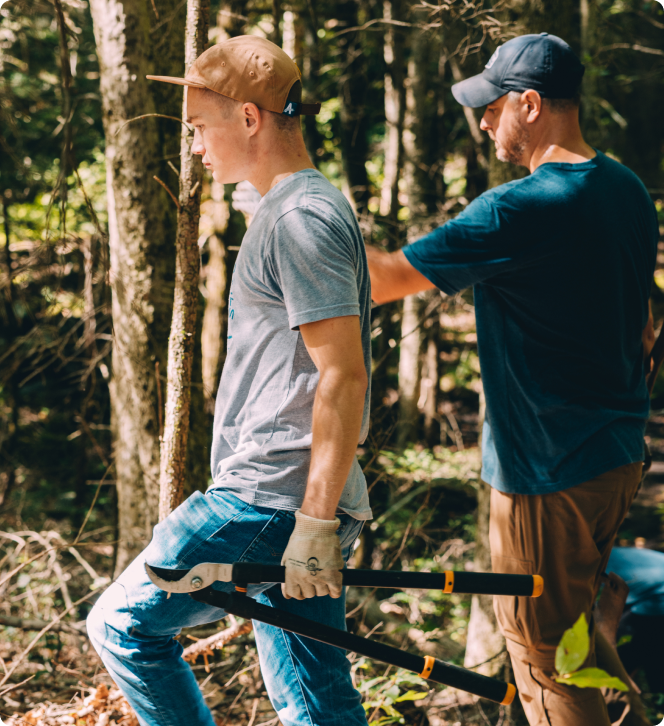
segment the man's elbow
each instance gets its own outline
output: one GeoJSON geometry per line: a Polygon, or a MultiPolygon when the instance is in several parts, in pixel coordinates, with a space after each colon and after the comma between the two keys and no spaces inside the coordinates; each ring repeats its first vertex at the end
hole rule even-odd
{"type": "Polygon", "coordinates": [[[352,393],[352,395],[364,398],[369,384],[369,379],[365,366],[356,365],[354,366],[340,367],[335,370],[321,371],[319,383],[319,389],[334,397],[344,393],[352,393]]]}

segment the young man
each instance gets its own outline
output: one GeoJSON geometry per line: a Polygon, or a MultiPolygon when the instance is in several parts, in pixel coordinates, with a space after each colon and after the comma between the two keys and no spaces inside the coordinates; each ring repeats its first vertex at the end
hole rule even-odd
{"type": "Polygon", "coordinates": [[[487,106],[480,126],[495,141],[497,159],[527,167],[532,175],[488,191],[473,202],[459,216],[403,250],[392,254],[369,248],[368,255],[374,301],[386,302],[436,286],[450,295],[474,284],[479,350],[486,401],[483,441],[483,478],[492,486],[490,542],[495,572],[541,574],[546,588],[539,599],[498,597],[495,602],[497,616],[511,656],[520,697],[532,726],[609,726],[605,704],[598,689],[576,689],[553,681],[555,650],[562,635],[584,612],[591,622],[593,602],[618,529],[637,490],[642,472],[644,423],[650,409],[644,374],[642,334],[648,319],[648,299],[655,263],[658,229],[655,209],[644,186],[632,172],[584,143],[578,120],[578,91],[584,68],[566,43],[546,33],[515,38],[498,49],[481,74],[452,87],[456,100],[469,107],[487,106]]]}
{"type": "MultiPolygon", "coordinates": [[[[181,658],[182,648],[173,638],[184,627],[220,620],[224,612],[181,595],[166,596],[146,576],[144,564],[186,569],[202,562],[255,561],[286,565],[286,582],[281,589],[268,582],[248,589],[261,602],[342,629],[346,622],[340,571],[365,521],[371,517],[365,481],[354,452],[367,433],[370,366],[370,286],[362,236],[348,202],[312,165],[307,156],[297,114],[317,112],[319,107],[300,104],[301,87],[298,68],[278,46],[257,37],[241,36],[218,44],[201,55],[185,79],[156,78],[187,86],[187,113],[195,131],[192,148],[220,184],[249,180],[263,196],[237,258],[229,300],[228,351],[216,403],[212,455],[212,486],[205,495],[196,493],[155,529],[152,543],[102,596],[87,620],[90,636],[108,671],[131,703],[144,726],[213,726],[214,722],[189,666],[181,658]],[[313,571],[305,566],[315,556],[319,566],[313,571]]],[[[341,650],[256,622],[255,632],[262,673],[271,700],[283,726],[348,726],[367,723],[360,697],[351,683],[349,662],[341,650]]],[[[217,583],[220,590],[234,587],[217,583]]]]}

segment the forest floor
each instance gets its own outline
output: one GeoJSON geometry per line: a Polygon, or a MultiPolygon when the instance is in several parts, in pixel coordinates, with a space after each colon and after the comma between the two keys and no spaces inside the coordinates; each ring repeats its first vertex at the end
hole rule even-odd
{"type": "MultiPolygon", "coordinates": [[[[94,588],[105,588],[111,570],[113,548],[109,541],[111,527],[103,527],[84,535],[73,550],[67,547],[67,538],[56,529],[38,533],[26,530],[19,519],[4,525],[12,534],[6,539],[0,561],[0,668],[0,717],[7,726],[54,726],[62,723],[77,726],[138,726],[138,721],[104,669],[84,633],[84,622],[65,617],[61,621],[62,630],[54,628],[37,639],[38,631],[62,611],[60,601],[80,615],[76,600],[94,601],[94,588]],[[45,553],[26,565],[27,559],[45,553]]],[[[414,675],[351,656],[353,677],[362,694],[370,724],[400,723],[415,726],[463,726],[468,723],[501,726],[524,722],[512,711],[448,688],[433,688],[414,675]]],[[[191,664],[218,726],[277,726],[280,722],[268,699],[260,671],[252,632],[247,632],[191,664]]],[[[418,599],[418,593],[399,594],[378,602],[369,591],[349,591],[350,630],[459,663],[464,652],[468,602],[452,597],[440,628],[420,627],[411,616],[414,609],[432,604],[418,599]]],[[[664,508],[664,415],[653,415],[647,429],[655,461],[619,534],[618,544],[664,550],[662,515],[664,508]]],[[[472,542],[457,538],[448,539],[440,549],[448,566],[463,568],[472,558],[472,542]]],[[[218,631],[213,625],[186,630],[177,638],[185,648],[218,631]]],[[[647,687],[643,695],[654,724],[664,715],[664,695],[647,693],[647,687]]],[[[472,513],[471,504],[457,504],[462,513],[464,506],[472,513]]]]}

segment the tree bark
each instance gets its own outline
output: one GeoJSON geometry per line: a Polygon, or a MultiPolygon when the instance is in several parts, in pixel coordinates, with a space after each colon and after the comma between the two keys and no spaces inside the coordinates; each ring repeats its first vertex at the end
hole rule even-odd
{"type": "Polygon", "coordinates": [[[419,415],[418,402],[419,396],[421,365],[420,354],[422,339],[422,333],[420,325],[420,317],[422,302],[417,295],[408,295],[403,301],[399,355],[398,381],[399,385],[399,424],[397,438],[397,447],[402,448],[416,439],[419,415]]]}
{"type": "MultiPolygon", "coordinates": [[[[318,16],[316,0],[308,0],[300,14],[303,27],[303,42],[302,73],[303,95],[306,101],[318,101],[318,88],[320,72],[320,45],[317,33],[318,29],[318,16]]],[[[303,134],[308,154],[313,163],[318,166],[320,160],[319,151],[322,146],[323,138],[318,128],[315,116],[303,116],[302,121],[303,134]]]]}
{"type": "MultiPolygon", "coordinates": [[[[385,146],[384,179],[381,191],[380,215],[389,219],[391,229],[387,231],[391,241],[395,241],[398,236],[397,229],[397,216],[399,208],[399,184],[404,158],[403,136],[406,101],[404,46],[404,32],[396,26],[388,24],[385,31],[384,46],[384,56],[386,71],[384,79],[385,115],[386,125],[385,146]]],[[[383,16],[389,20],[402,20],[403,8],[403,0],[383,0],[383,16]]]]}
{"type": "MultiPolygon", "coordinates": [[[[338,38],[339,53],[342,70],[339,81],[342,162],[350,196],[356,212],[360,216],[366,213],[369,199],[369,181],[366,168],[368,153],[368,119],[366,111],[366,101],[368,89],[364,55],[361,44],[361,35],[357,32],[347,32],[338,38]]],[[[340,28],[351,28],[359,25],[359,0],[344,0],[336,5],[340,28]]]]}
{"type": "MultiPolygon", "coordinates": [[[[414,30],[411,34],[411,58],[408,65],[408,84],[406,94],[406,113],[403,139],[406,161],[405,170],[408,192],[408,241],[413,241],[427,232],[435,225],[440,192],[438,176],[443,173],[438,163],[441,153],[438,129],[438,106],[439,84],[429,84],[430,76],[437,77],[439,72],[440,44],[436,36],[414,30]]],[[[420,412],[419,408],[421,371],[424,334],[420,321],[427,296],[412,295],[404,299],[403,308],[399,369],[399,422],[398,445],[403,446],[416,439],[420,412]]]]}
{"type": "Polygon", "coordinates": [[[124,125],[129,119],[148,113],[176,114],[180,88],[145,80],[146,73],[179,75],[182,68],[182,37],[177,20],[178,0],[162,0],[160,10],[175,21],[160,28],[149,0],[91,0],[90,4],[99,58],[106,148],[110,265],[114,335],[112,360],[113,374],[110,386],[118,507],[119,540],[115,574],[120,573],[148,542],[158,513],[159,489],[159,441],[155,361],[164,363],[172,300],[174,208],[165,191],[152,179],[156,173],[166,179],[164,157],[176,151],[180,129],[171,120],[148,118],[124,125]]]}
{"type": "MultiPolygon", "coordinates": [[[[183,123],[181,135],[181,151],[180,186],[176,248],[176,273],[171,330],[168,349],[168,374],[164,433],[161,448],[159,519],[164,520],[182,501],[186,471],[191,399],[199,289],[200,258],[198,245],[201,189],[203,178],[202,160],[191,152],[193,135],[183,123]]],[[[209,0],[188,0],[185,34],[185,76],[205,47],[209,23],[209,0]]],[[[186,91],[185,87],[182,118],[186,118],[186,91]]],[[[202,416],[202,408],[197,413],[202,416]]]]}

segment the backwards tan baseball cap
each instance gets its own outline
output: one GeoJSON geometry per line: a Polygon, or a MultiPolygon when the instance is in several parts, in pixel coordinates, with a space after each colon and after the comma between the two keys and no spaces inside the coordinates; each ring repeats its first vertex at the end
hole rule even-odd
{"type": "Polygon", "coordinates": [[[244,35],[229,39],[213,46],[201,54],[191,67],[185,78],[147,75],[148,79],[197,88],[205,88],[243,103],[250,102],[262,109],[291,116],[302,115],[317,115],[320,111],[320,103],[310,104],[301,103],[299,99],[288,99],[295,83],[301,80],[300,71],[292,59],[274,43],[256,36],[244,35]]]}

